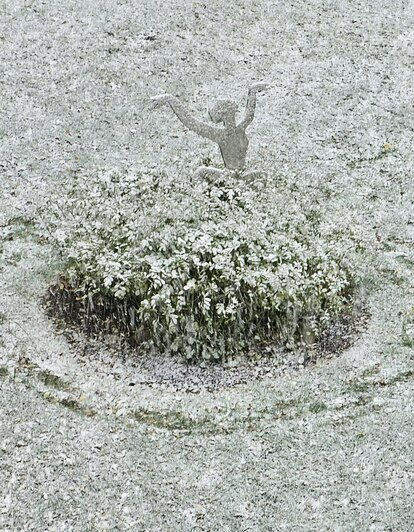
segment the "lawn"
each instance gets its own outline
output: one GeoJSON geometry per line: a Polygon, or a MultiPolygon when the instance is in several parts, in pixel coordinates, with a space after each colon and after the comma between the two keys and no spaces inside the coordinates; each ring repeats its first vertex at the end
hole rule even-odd
{"type": "Polygon", "coordinates": [[[0,10],[0,530],[72,531],[101,530],[164,530],[413,531],[413,461],[414,282],[413,83],[414,8],[407,2],[341,1],[190,1],[18,1],[4,0],[0,10]],[[168,110],[151,110],[149,97],[166,91],[176,94],[203,119],[216,98],[232,97],[243,106],[251,82],[266,81],[271,88],[258,99],[256,118],[249,130],[248,169],[267,171],[283,190],[317,203],[319,208],[352,228],[368,249],[358,299],[367,316],[349,348],[309,365],[300,364],[232,386],[203,388],[203,370],[191,375],[188,386],[174,387],[162,377],[183,369],[165,359],[158,370],[94,341],[83,343],[81,335],[68,337],[47,315],[40,301],[62,266],[37,230],[41,208],[79,173],[92,174],[98,169],[156,171],[185,180],[206,160],[221,164],[216,146],[186,130],[168,110]]]}

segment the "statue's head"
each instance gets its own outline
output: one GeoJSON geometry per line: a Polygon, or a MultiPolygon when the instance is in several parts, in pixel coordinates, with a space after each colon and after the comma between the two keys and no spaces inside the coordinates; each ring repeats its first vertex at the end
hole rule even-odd
{"type": "Polygon", "coordinates": [[[218,99],[214,104],[209,110],[209,115],[212,121],[217,124],[221,122],[227,124],[235,122],[235,118],[237,110],[237,105],[234,101],[226,99],[218,99]]]}

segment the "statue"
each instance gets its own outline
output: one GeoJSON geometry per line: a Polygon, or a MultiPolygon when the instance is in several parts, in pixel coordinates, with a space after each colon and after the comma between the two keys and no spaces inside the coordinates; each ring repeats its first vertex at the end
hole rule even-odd
{"type": "Polygon", "coordinates": [[[256,106],[256,94],[270,88],[267,83],[255,83],[249,88],[245,114],[240,123],[236,124],[237,103],[228,99],[219,99],[209,111],[209,116],[214,125],[195,119],[184,105],[174,96],[170,94],[164,94],[153,97],[152,100],[156,108],[165,105],[169,105],[181,122],[192,131],[203,137],[216,142],[219,146],[226,170],[203,166],[196,171],[195,178],[204,178],[211,181],[224,176],[226,172],[239,173],[244,172],[248,145],[249,141],[246,134],[246,130],[253,120],[256,106]]]}

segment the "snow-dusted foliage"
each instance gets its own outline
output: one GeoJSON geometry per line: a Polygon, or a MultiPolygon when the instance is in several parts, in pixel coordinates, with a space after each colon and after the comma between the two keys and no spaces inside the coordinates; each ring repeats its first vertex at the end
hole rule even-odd
{"type": "Polygon", "coordinates": [[[76,299],[83,298],[87,320],[99,314],[102,325],[105,320],[132,334],[137,331],[158,348],[171,350],[192,358],[216,359],[275,340],[290,343],[304,339],[304,334],[316,335],[321,323],[349,303],[355,276],[351,258],[357,245],[350,232],[323,218],[323,210],[272,184],[258,190],[234,176],[213,185],[169,178],[157,172],[128,170],[115,172],[101,170],[94,175],[77,175],[64,193],[50,199],[44,215],[48,236],[65,260],[63,275],[65,288],[71,290],[76,299]]]}

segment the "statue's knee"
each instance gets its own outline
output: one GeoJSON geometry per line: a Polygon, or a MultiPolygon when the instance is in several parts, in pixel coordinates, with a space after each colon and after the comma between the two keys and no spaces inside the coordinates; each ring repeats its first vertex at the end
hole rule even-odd
{"type": "Polygon", "coordinates": [[[196,179],[205,179],[205,178],[209,171],[211,171],[211,168],[204,166],[202,166],[198,168],[193,175],[193,178],[196,179]]]}
{"type": "Polygon", "coordinates": [[[246,172],[242,177],[245,181],[247,183],[255,189],[260,190],[266,188],[267,184],[268,177],[266,172],[260,171],[253,171],[249,172],[246,172]]]}
{"type": "Polygon", "coordinates": [[[214,183],[218,179],[223,177],[224,173],[223,171],[215,168],[203,166],[196,170],[193,176],[193,180],[198,181],[205,181],[210,184],[214,183]]]}

